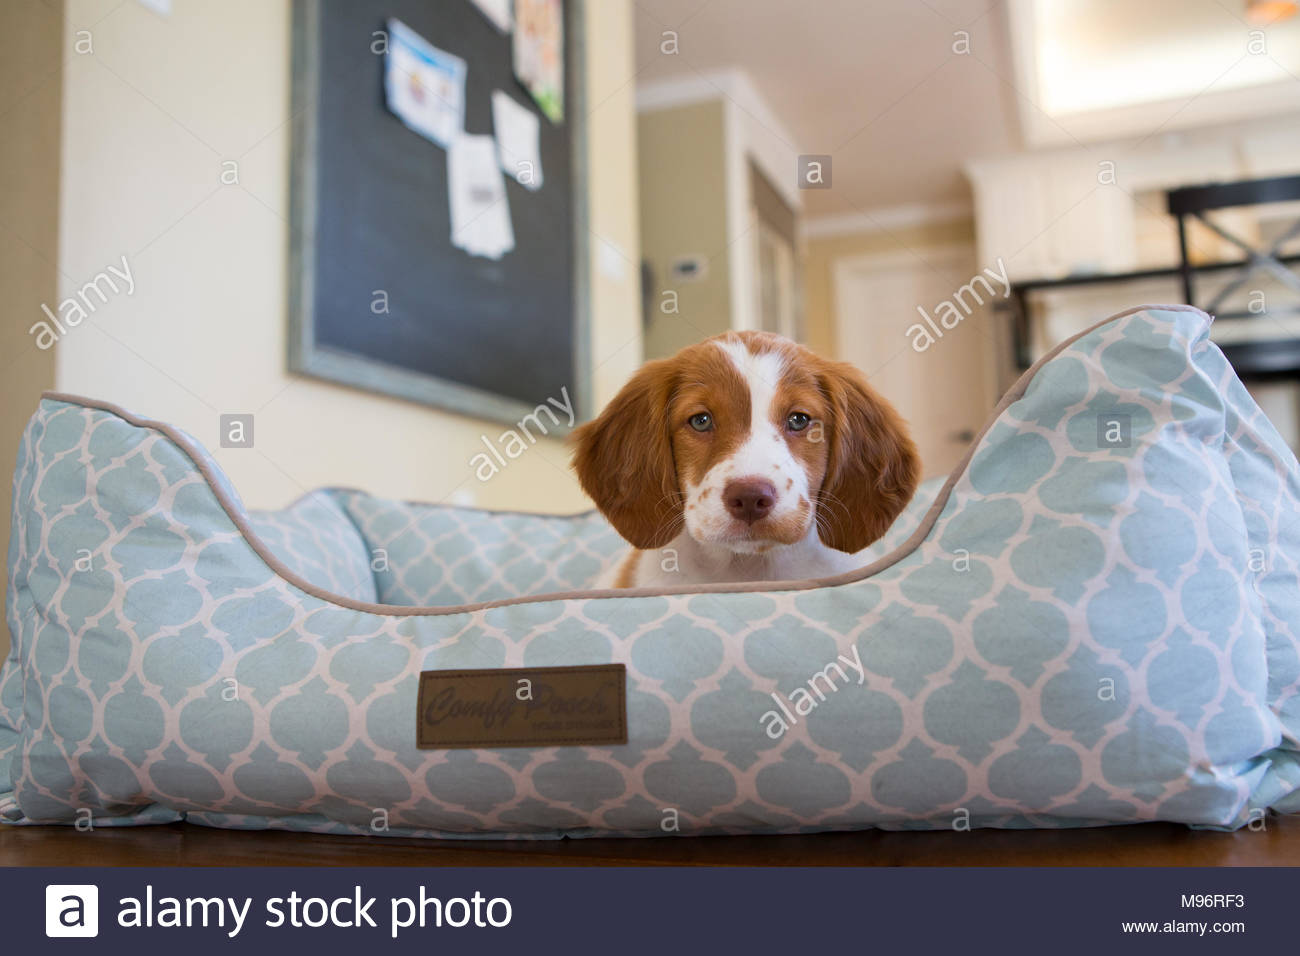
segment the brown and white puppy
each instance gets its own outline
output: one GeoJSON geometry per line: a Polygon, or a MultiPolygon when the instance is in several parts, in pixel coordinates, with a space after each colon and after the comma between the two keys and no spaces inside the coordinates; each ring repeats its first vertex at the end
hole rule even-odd
{"type": "Polygon", "coordinates": [[[686,348],[670,358],[646,363],[596,419],[574,432],[574,466],[583,487],[615,528],[637,549],[620,565],[610,585],[628,587],[816,578],[861,566],[853,555],[882,535],[911,498],[920,476],[917,452],[898,413],[848,364],[827,361],[788,339],[765,332],[731,332],[686,348]]]}

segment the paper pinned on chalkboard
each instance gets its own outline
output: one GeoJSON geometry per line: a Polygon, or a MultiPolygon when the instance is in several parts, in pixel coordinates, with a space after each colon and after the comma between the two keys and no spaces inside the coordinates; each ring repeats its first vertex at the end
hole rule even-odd
{"type": "Polygon", "coordinates": [[[496,146],[493,137],[463,134],[454,140],[448,150],[447,165],[452,244],[470,254],[496,260],[514,248],[515,241],[503,175],[497,161],[496,146]]]}
{"type": "Polygon", "coordinates": [[[518,81],[527,89],[542,111],[552,123],[559,124],[564,120],[564,13],[561,0],[515,0],[515,28],[512,39],[513,70],[518,81]]]}
{"type": "Polygon", "coordinates": [[[507,33],[512,29],[514,22],[512,7],[512,0],[471,0],[476,7],[501,33],[507,33]]]}
{"type": "Polygon", "coordinates": [[[437,48],[399,20],[391,18],[387,22],[389,41],[385,57],[385,95],[387,108],[409,128],[445,149],[464,129],[466,65],[464,60],[437,48]]]}
{"type": "Polygon", "coordinates": [[[539,148],[540,119],[529,108],[520,104],[503,91],[495,90],[492,95],[492,111],[498,158],[502,170],[528,189],[535,191],[543,185],[543,171],[539,148]]]}

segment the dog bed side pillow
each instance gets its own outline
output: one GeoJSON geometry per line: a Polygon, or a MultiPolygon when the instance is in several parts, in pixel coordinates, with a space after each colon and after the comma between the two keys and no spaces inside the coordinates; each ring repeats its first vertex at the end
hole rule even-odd
{"type": "Polygon", "coordinates": [[[248,520],[251,528],[281,562],[302,578],[327,591],[365,603],[379,601],[375,568],[386,566],[379,560],[385,556],[373,552],[350,517],[338,501],[334,490],[318,490],[303,496],[287,508],[277,511],[250,512],[248,520]]]}
{"type": "MultiPolygon", "coordinates": [[[[310,496],[330,495],[354,523],[364,542],[358,550],[370,553],[374,585],[372,601],[407,606],[459,605],[597,587],[631,548],[597,511],[570,516],[501,512],[386,499],[357,491],[338,489],[310,496]]],[[[917,529],[944,482],[941,477],[924,482],[884,536],[861,553],[864,565],[902,544],[917,529]]],[[[293,568],[300,552],[312,553],[310,537],[285,560],[293,568]]],[[[258,520],[275,524],[284,523],[283,513],[258,515],[258,520]]],[[[300,537],[309,534],[295,515],[286,516],[300,537]]],[[[278,536],[266,542],[279,556],[283,552],[278,536]]],[[[331,590],[346,594],[351,592],[325,584],[331,590]]],[[[327,568],[318,578],[328,579],[327,568]]]]}

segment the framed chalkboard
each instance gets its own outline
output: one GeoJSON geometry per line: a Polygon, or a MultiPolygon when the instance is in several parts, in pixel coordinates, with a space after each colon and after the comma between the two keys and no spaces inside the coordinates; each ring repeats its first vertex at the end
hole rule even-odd
{"type": "Polygon", "coordinates": [[[470,0],[294,0],[289,366],[292,371],[479,417],[514,423],[549,399],[572,401],[580,419],[589,416],[588,290],[582,11],[579,0],[564,2],[564,110],[560,121],[549,119],[514,75],[511,35],[496,28],[470,0]],[[467,134],[493,134],[492,94],[499,89],[537,115],[543,185],[535,191],[504,177],[515,247],[496,260],[469,254],[452,242],[447,151],[409,128],[385,106],[384,57],[375,46],[390,18],[398,19],[432,44],[466,61],[464,125],[467,134]]]}

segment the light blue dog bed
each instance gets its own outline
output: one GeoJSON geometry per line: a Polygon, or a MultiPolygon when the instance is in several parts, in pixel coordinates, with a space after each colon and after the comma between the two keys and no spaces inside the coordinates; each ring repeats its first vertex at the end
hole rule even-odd
{"type": "Polygon", "coordinates": [[[1157,820],[1236,828],[1268,810],[1300,810],[1300,468],[1208,337],[1209,317],[1186,307],[1150,307],[1111,318],[1057,349],[1009,392],[955,474],[907,510],[863,571],[824,581],[642,593],[585,591],[623,547],[597,514],[558,518],[396,503],[354,491],[318,491],[278,514],[248,514],[209,456],[181,431],[87,399],[47,396],[26,430],[18,459],[8,570],[8,620],[14,647],[0,678],[0,817],[11,823],[141,824],[185,819],[214,826],[433,836],[534,836],[989,826],[1067,826],[1157,820]],[[626,664],[626,745],[418,750],[414,734],[418,674],[424,670],[626,664]]]}

